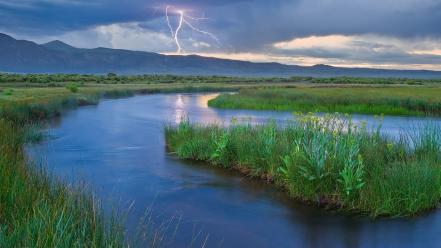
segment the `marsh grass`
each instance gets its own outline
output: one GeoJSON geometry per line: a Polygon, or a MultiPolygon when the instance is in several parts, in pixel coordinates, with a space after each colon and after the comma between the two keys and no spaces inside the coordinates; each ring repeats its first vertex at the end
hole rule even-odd
{"type": "Polygon", "coordinates": [[[256,89],[245,89],[234,95],[222,95],[208,102],[210,107],[241,109],[272,110],[287,111],[345,113],[401,115],[441,115],[441,88],[417,87],[394,87],[384,88],[342,87],[333,87],[331,88],[306,88],[282,89],[278,88],[256,89]]]}
{"type": "Polygon", "coordinates": [[[370,131],[363,125],[354,125],[349,116],[329,115],[322,118],[309,114],[297,116],[298,121],[290,123],[283,127],[271,122],[267,124],[254,126],[247,124],[233,124],[228,127],[213,125],[204,126],[183,121],[177,125],[169,125],[165,127],[165,136],[169,149],[183,159],[202,160],[216,166],[236,169],[253,176],[272,182],[286,189],[293,198],[322,206],[342,208],[346,210],[366,213],[372,216],[396,216],[411,215],[436,207],[441,199],[441,143],[439,127],[429,125],[421,129],[421,133],[417,135],[413,133],[403,134],[399,140],[392,140],[380,134],[380,126],[370,131]]]}
{"type": "Polygon", "coordinates": [[[124,231],[118,217],[106,219],[100,207],[87,189],[79,187],[68,187],[46,173],[43,168],[26,163],[23,152],[23,145],[32,135],[27,134],[27,129],[18,126],[14,123],[3,118],[0,122],[0,204],[0,247],[120,247],[125,246],[124,231]]]}

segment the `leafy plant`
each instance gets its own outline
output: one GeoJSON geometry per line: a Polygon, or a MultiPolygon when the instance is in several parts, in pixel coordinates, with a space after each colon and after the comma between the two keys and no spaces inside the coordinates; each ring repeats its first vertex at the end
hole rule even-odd
{"type": "Polygon", "coordinates": [[[350,143],[349,151],[346,157],[344,165],[342,169],[339,174],[340,178],[337,180],[342,184],[343,191],[346,197],[351,198],[352,195],[360,191],[360,189],[366,184],[363,180],[364,172],[364,168],[362,156],[359,153],[359,149],[358,144],[354,143],[350,143]]]}
{"type": "Polygon", "coordinates": [[[216,164],[221,164],[226,167],[227,166],[228,166],[229,159],[228,152],[229,138],[230,136],[228,132],[224,132],[219,135],[217,134],[213,134],[213,137],[215,148],[209,159],[216,164]]]}
{"type": "Polygon", "coordinates": [[[275,148],[276,142],[276,126],[275,122],[271,122],[270,124],[266,125],[258,135],[258,139],[259,139],[261,143],[260,156],[261,154],[260,160],[261,158],[262,162],[266,164],[270,173],[270,174],[274,174],[275,170],[274,168],[275,166],[272,158],[273,152],[275,148]]]}
{"type": "Polygon", "coordinates": [[[316,133],[310,140],[303,138],[300,144],[302,146],[304,159],[306,161],[305,165],[299,166],[300,171],[301,175],[310,181],[321,180],[330,174],[325,169],[326,163],[329,155],[328,146],[330,141],[328,135],[324,133],[316,133]]]}
{"type": "Polygon", "coordinates": [[[300,165],[303,162],[301,161],[304,156],[300,147],[298,144],[295,144],[290,154],[285,156],[281,157],[282,165],[278,167],[277,171],[283,180],[287,181],[291,174],[295,173],[295,168],[300,165]]]}

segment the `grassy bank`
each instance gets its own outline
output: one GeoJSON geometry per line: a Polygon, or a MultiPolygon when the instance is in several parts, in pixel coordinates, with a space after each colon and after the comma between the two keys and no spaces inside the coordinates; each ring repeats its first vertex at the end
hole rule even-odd
{"type": "MultiPolygon", "coordinates": [[[[97,104],[100,98],[113,98],[130,96],[138,94],[169,92],[229,91],[249,87],[255,87],[255,84],[223,84],[219,83],[201,84],[158,84],[113,84],[109,85],[87,84],[78,85],[74,91],[65,86],[50,87],[22,86],[13,88],[0,86],[0,223],[0,247],[126,247],[134,243],[128,238],[123,227],[123,220],[114,215],[104,215],[99,203],[92,197],[92,193],[83,188],[66,185],[47,173],[44,168],[28,163],[22,147],[28,142],[38,140],[39,136],[34,133],[33,125],[59,115],[65,111],[82,105],[97,104]]],[[[140,242],[137,237],[136,242],[146,243],[150,240],[140,242]]]]}
{"type": "Polygon", "coordinates": [[[123,247],[126,243],[121,220],[117,219],[106,219],[100,207],[89,192],[79,187],[68,187],[46,173],[44,169],[27,163],[23,150],[23,145],[32,139],[39,138],[31,133],[31,128],[2,116],[0,123],[0,247],[123,247]]]}
{"type": "Polygon", "coordinates": [[[384,88],[366,87],[337,87],[323,88],[299,87],[293,88],[245,89],[234,95],[222,95],[210,101],[208,106],[220,108],[246,109],[265,110],[295,111],[304,112],[330,112],[349,113],[399,115],[432,115],[437,116],[441,115],[441,87],[388,87],[384,88]]]}
{"type": "Polygon", "coordinates": [[[394,216],[413,215],[424,210],[434,208],[439,204],[441,197],[441,130],[437,127],[426,126],[421,135],[407,134],[397,141],[393,141],[381,136],[378,130],[371,132],[362,127],[353,125],[350,119],[339,116],[328,116],[322,119],[311,115],[299,117],[299,121],[282,128],[273,123],[257,126],[234,124],[227,128],[214,125],[204,126],[193,124],[185,121],[176,126],[167,126],[165,132],[168,147],[181,158],[206,161],[213,165],[236,169],[244,173],[273,182],[287,190],[291,196],[297,199],[323,206],[340,208],[350,211],[363,212],[373,216],[394,216]]]}

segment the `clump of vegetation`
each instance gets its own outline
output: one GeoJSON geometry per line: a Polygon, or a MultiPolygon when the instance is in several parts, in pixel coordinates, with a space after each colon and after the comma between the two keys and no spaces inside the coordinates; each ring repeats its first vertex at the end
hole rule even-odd
{"type": "Polygon", "coordinates": [[[338,87],[334,88],[285,88],[245,89],[234,95],[228,94],[220,96],[208,102],[210,107],[242,109],[271,110],[290,111],[313,112],[329,112],[370,114],[405,115],[441,115],[441,88],[416,87],[371,88],[361,87],[338,87]]]}
{"type": "Polygon", "coordinates": [[[211,164],[228,168],[234,168],[251,175],[273,182],[287,190],[293,198],[329,207],[336,207],[366,213],[372,216],[394,216],[411,215],[437,206],[441,198],[441,131],[439,127],[433,126],[423,128],[420,134],[403,134],[400,140],[392,140],[380,134],[380,126],[374,130],[367,130],[365,126],[353,124],[350,117],[338,115],[328,115],[322,118],[310,114],[298,116],[298,120],[280,128],[274,123],[254,126],[247,124],[233,124],[228,127],[213,125],[204,126],[183,121],[177,126],[170,125],[166,127],[165,134],[168,147],[181,158],[206,161],[211,164]]]}
{"type": "Polygon", "coordinates": [[[5,96],[9,96],[13,95],[14,91],[14,89],[5,89],[4,91],[3,89],[3,93],[5,96]]]}
{"type": "Polygon", "coordinates": [[[79,88],[78,84],[73,83],[69,83],[71,84],[66,85],[66,87],[69,91],[73,93],[77,93],[79,89],[79,88]]]}

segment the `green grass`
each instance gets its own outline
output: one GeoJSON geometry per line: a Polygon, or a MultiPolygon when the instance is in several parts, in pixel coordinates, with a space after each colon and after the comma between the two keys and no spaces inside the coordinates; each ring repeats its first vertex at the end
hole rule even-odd
{"type": "Polygon", "coordinates": [[[27,132],[29,128],[19,125],[2,117],[0,121],[0,204],[0,247],[123,247],[126,243],[124,239],[124,230],[119,219],[106,219],[100,207],[87,190],[80,188],[67,187],[46,173],[44,169],[30,164],[26,162],[23,150],[23,144],[31,138],[27,132]]]}
{"type": "Polygon", "coordinates": [[[42,139],[32,123],[37,123],[61,114],[64,110],[87,104],[96,104],[99,98],[106,95],[90,94],[81,95],[77,94],[49,94],[37,96],[31,102],[28,98],[23,102],[23,89],[19,89],[10,98],[3,101],[0,110],[0,237],[0,247],[125,247],[129,245],[123,226],[123,219],[115,215],[105,216],[99,202],[94,199],[89,189],[77,186],[67,186],[51,175],[43,168],[33,164],[27,160],[23,150],[24,145],[29,142],[37,142],[42,139]]]}
{"type": "Polygon", "coordinates": [[[380,88],[370,87],[339,87],[321,88],[300,87],[296,88],[277,88],[245,89],[234,95],[222,95],[210,101],[208,106],[220,108],[270,110],[305,112],[328,112],[369,114],[402,115],[433,115],[437,116],[441,115],[441,88],[437,87],[384,87],[380,88]]]}
{"type": "Polygon", "coordinates": [[[222,127],[215,125],[204,126],[183,121],[177,126],[170,125],[165,128],[165,135],[168,147],[181,158],[206,161],[212,165],[236,169],[250,175],[272,182],[286,189],[293,198],[327,207],[334,207],[350,211],[366,213],[371,216],[398,216],[413,215],[422,211],[434,208],[439,204],[441,197],[441,131],[439,127],[429,126],[423,128],[422,135],[403,134],[401,139],[394,141],[380,135],[378,130],[368,130],[364,127],[353,125],[349,117],[331,115],[321,118],[311,115],[306,115],[284,127],[279,127],[274,123],[255,126],[234,123],[229,127],[222,127]]]}
{"type": "Polygon", "coordinates": [[[349,77],[334,77],[330,78],[312,78],[309,80],[311,83],[322,84],[375,84],[377,85],[382,84],[386,85],[387,84],[397,84],[414,85],[433,84],[437,84],[441,83],[441,79],[421,79],[399,78],[371,78],[349,77]]]}

